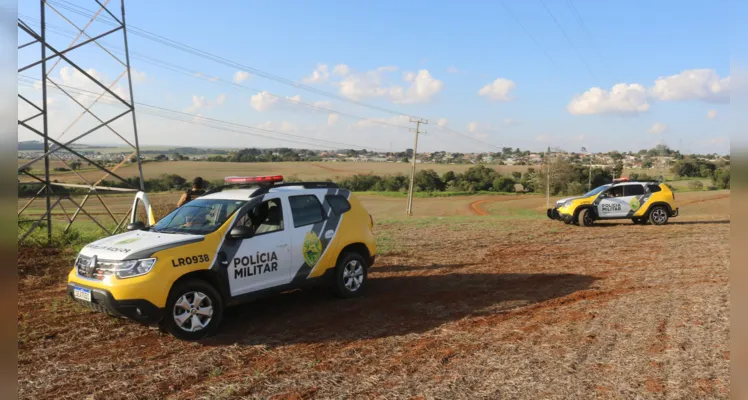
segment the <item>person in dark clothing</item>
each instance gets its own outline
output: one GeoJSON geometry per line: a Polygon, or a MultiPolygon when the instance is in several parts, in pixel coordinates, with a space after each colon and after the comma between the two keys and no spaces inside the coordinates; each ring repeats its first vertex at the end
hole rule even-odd
{"type": "Polygon", "coordinates": [[[204,182],[201,177],[197,177],[193,179],[192,188],[187,190],[178,201],[177,207],[181,207],[183,205],[187,203],[195,198],[202,196],[205,192],[203,189],[204,182]]]}

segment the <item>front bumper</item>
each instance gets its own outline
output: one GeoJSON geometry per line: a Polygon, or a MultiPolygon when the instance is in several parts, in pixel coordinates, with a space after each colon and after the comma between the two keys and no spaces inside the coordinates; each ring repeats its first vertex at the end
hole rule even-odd
{"type": "Polygon", "coordinates": [[[146,324],[151,325],[157,324],[161,319],[163,315],[163,310],[145,299],[120,300],[116,300],[109,291],[102,289],[76,283],[68,283],[67,288],[67,292],[71,299],[95,311],[101,312],[113,316],[127,318],[146,324]],[[74,287],[79,287],[91,290],[91,302],[73,298],[73,293],[74,287]]]}
{"type": "Polygon", "coordinates": [[[562,213],[561,214],[557,208],[553,208],[551,209],[547,209],[547,214],[548,218],[555,220],[557,220],[567,222],[571,222],[573,218],[573,216],[566,214],[562,213]]]}

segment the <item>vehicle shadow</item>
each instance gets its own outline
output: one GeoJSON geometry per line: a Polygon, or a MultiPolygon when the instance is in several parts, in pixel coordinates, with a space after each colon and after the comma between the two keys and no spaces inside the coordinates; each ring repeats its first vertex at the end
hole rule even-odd
{"type": "Polygon", "coordinates": [[[402,265],[398,265],[376,266],[376,272],[381,273],[396,273],[403,272],[420,271],[437,270],[441,269],[446,270],[450,270],[463,268],[467,266],[475,265],[475,263],[457,263],[453,264],[434,264],[423,266],[402,265]]]}
{"type": "MultiPolygon", "coordinates": [[[[700,221],[668,221],[665,226],[670,225],[703,225],[726,224],[730,224],[730,220],[704,220],[700,221]]],[[[635,224],[631,222],[614,222],[602,221],[594,224],[590,227],[597,228],[602,228],[618,226],[635,226],[635,224]]],[[[650,223],[645,226],[652,226],[650,223]]]]}
{"type": "Polygon", "coordinates": [[[236,344],[277,346],[295,343],[319,343],[331,341],[352,341],[426,332],[445,323],[472,316],[493,315],[552,299],[566,296],[578,291],[589,289],[598,278],[586,275],[568,274],[450,274],[423,276],[395,276],[377,277],[373,269],[365,293],[360,297],[352,299],[337,299],[321,289],[293,291],[227,309],[218,335],[203,341],[203,345],[216,346],[236,344]]]}

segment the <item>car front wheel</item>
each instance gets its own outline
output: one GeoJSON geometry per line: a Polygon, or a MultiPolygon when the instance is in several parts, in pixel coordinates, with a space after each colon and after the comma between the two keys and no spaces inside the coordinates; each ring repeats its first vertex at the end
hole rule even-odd
{"type": "Polygon", "coordinates": [[[578,215],[578,224],[582,226],[589,227],[593,225],[594,221],[594,215],[592,209],[588,208],[581,210],[578,215]]]}
{"type": "Polygon", "coordinates": [[[368,273],[368,266],[364,257],[357,253],[345,253],[340,259],[336,267],[335,278],[335,282],[333,288],[336,295],[340,297],[347,298],[355,297],[361,294],[366,284],[368,273]]]}
{"type": "Polygon", "coordinates": [[[222,318],[223,310],[223,301],[217,290],[210,284],[201,280],[189,280],[177,283],[169,294],[163,319],[161,324],[164,329],[179,339],[190,341],[203,339],[215,333],[222,318]]]}

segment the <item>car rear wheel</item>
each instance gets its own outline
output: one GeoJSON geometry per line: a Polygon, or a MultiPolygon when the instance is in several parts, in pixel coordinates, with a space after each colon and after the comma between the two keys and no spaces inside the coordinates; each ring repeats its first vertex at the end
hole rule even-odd
{"type": "Polygon", "coordinates": [[[594,215],[592,209],[588,208],[581,210],[578,215],[578,224],[582,226],[588,227],[593,225],[594,221],[594,215]]]}
{"type": "Polygon", "coordinates": [[[335,280],[333,287],[334,292],[338,297],[347,298],[359,296],[365,287],[368,275],[368,266],[366,260],[360,254],[351,252],[343,254],[336,267],[335,280]]]}
{"type": "Polygon", "coordinates": [[[667,209],[662,206],[655,206],[651,211],[649,217],[650,222],[655,225],[662,225],[666,224],[669,218],[669,214],[667,209]]]}
{"type": "Polygon", "coordinates": [[[195,279],[177,283],[172,289],[167,300],[166,309],[161,325],[164,329],[179,339],[190,341],[203,339],[215,333],[222,318],[223,310],[223,300],[217,290],[210,284],[204,281],[195,279]]]}

